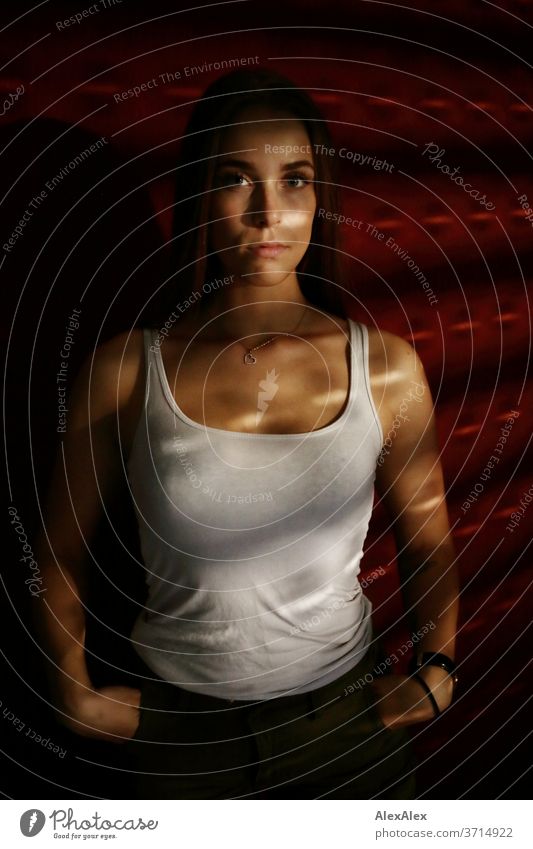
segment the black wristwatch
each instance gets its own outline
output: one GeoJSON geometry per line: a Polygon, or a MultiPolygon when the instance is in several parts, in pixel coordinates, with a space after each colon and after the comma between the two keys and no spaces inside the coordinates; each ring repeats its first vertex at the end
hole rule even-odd
{"type": "Polygon", "coordinates": [[[457,685],[458,681],[458,677],[456,673],[456,663],[449,657],[443,653],[431,652],[425,652],[419,657],[413,656],[409,670],[411,674],[416,673],[423,667],[428,666],[437,666],[444,669],[453,679],[454,689],[457,685]]]}

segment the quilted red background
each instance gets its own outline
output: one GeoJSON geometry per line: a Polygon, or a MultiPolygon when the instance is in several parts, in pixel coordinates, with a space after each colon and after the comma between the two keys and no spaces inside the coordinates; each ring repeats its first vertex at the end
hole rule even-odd
{"type": "MultiPolygon", "coordinates": [[[[462,588],[458,657],[462,682],[455,703],[439,723],[414,729],[423,798],[520,798],[528,764],[525,742],[530,729],[530,532],[533,509],[510,531],[507,526],[533,482],[531,463],[531,387],[527,383],[531,338],[530,289],[533,223],[518,199],[524,195],[533,206],[532,156],[533,118],[531,51],[532,2],[509,2],[503,11],[488,3],[418,2],[407,7],[377,2],[228,2],[185,13],[161,2],[133,4],[123,0],[66,27],[57,24],[83,8],[83,4],[46,3],[24,15],[19,4],[3,5],[1,92],[5,99],[22,84],[25,92],[1,117],[2,243],[9,236],[31,199],[76,154],[103,135],[109,142],[49,193],[10,252],[1,251],[4,306],[1,330],[7,361],[7,419],[8,493],[31,533],[38,520],[37,491],[42,499],[56,443],[53,384],[58,350],[71,309],[84,302],[73,369],[93,345],[130,325],[161,274],[161,260],[170,231],[175,157],[190,105],[220,72],[208,70],[186,78],[184,68],[236,57],[259,56],[261,64],[287,74],[313,95],[329,119],[334,145],[390,162],[390,172],[340,160],[344,212],[390,236],[423,271],[437,299],[432,306],[408,262],[363,229],[343,227],[352,316],[411,339],[423,359],[432,387],[462,588]],[[490,210],[464,192],[423,151],[430,142],[439,146],[442,162],[460,172],[494,207],[490,210]],[[519,411],[498,463],[467,511],[461,507],[478,483],[512,410],[519,411]],[[155,78],[159,83],[134,98],[118,99],[116,95],[155,78]],[[164,83],[159,76],[180,71],[181,77],[164,83]]],[[[55,725],[43,700],[38,651],[27,631],[27,594],[18,574],[18,549],[13,548],[5,571],[3,701],[43,735],[64,740],[69,765],[36,746],[5,724],[3,794],[17,798],[114,797],[114,773],[105,764],[120,764],[119,752],[78,743],[55,725]]],[[[124,636],[143,591],[129,512],[125,508],[113,520],[123,530],[130,554],[107,527],[93,550],[102,571],[95,578],[90,639],[95,675],[114,681],[112,663],[127,668],[132,658],[125,636],[109,637],[108,622],[124,636]]],[[[382,565],[387,573],[368,587],[378,625],[392,650],[406,638],[394,561],[394,545],[379,505],[370,527],[364,573],[382,565]]]]}

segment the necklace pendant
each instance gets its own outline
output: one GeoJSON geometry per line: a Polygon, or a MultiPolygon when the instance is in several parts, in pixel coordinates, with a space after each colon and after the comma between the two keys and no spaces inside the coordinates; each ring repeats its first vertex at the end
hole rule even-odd
{"type": "Polygon", "coordinates": [[[250,353],[252,352],[248,352],[244,355],[243,362],[246,364],[254,364],[257,362],[256,357],[255,357],[250,353]]]}

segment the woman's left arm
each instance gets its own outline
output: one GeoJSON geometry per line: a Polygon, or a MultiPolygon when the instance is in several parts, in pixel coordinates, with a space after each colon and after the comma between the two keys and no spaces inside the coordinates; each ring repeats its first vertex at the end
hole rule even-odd
{"type": "MultiPolygon", "coordinates": [[[[423,634],[413,649],[418,657],[424,652],[438,652],[454,659],[458,609],[459,586],[454,545],[451,537],[432,397],[422,363],[413,348],[401,338],[388,333],[382,335],[385,345],[385,373],[382,420],[390,422],[390,430],[384,434],[384,445],[377,466],[376,487],[390,517],[397,547],[397,559],[405,608],[414,632],[423,634]]],[[[411,676],[387,675],[374,681],[372,685],[384,725],[397,727],[431,719],[436,712],[422,684],[411,676]]],[[[429,687],[441,711],[450,705],[453,695],[453,679],[443,668],[426,665],[419,673],[429,687]]]]}

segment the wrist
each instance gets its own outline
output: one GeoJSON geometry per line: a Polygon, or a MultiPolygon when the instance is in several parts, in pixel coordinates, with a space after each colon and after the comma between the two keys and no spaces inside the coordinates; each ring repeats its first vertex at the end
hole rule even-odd
{"type": "Polygon", "coordinates": [[[413,657],[409,666],[409,673],[423,680],[429,687],[437,703],[434,707],[436,714],[450,706],[457,684],[456,662],[448,655],[434,651],[427,651],[423,652],[419,650],[413,657]]]}
{"type": "Polygon", "coordinates": [[[423,680],[429,689],[437,705],[438,711],[434,710],[435,715],[445,710],[449,707],[452,701],[454,692],[454,683],[453,679],[446,671],[441,668],[433,666],[427,666],[416,669],[415,680],[423,680]]]}

